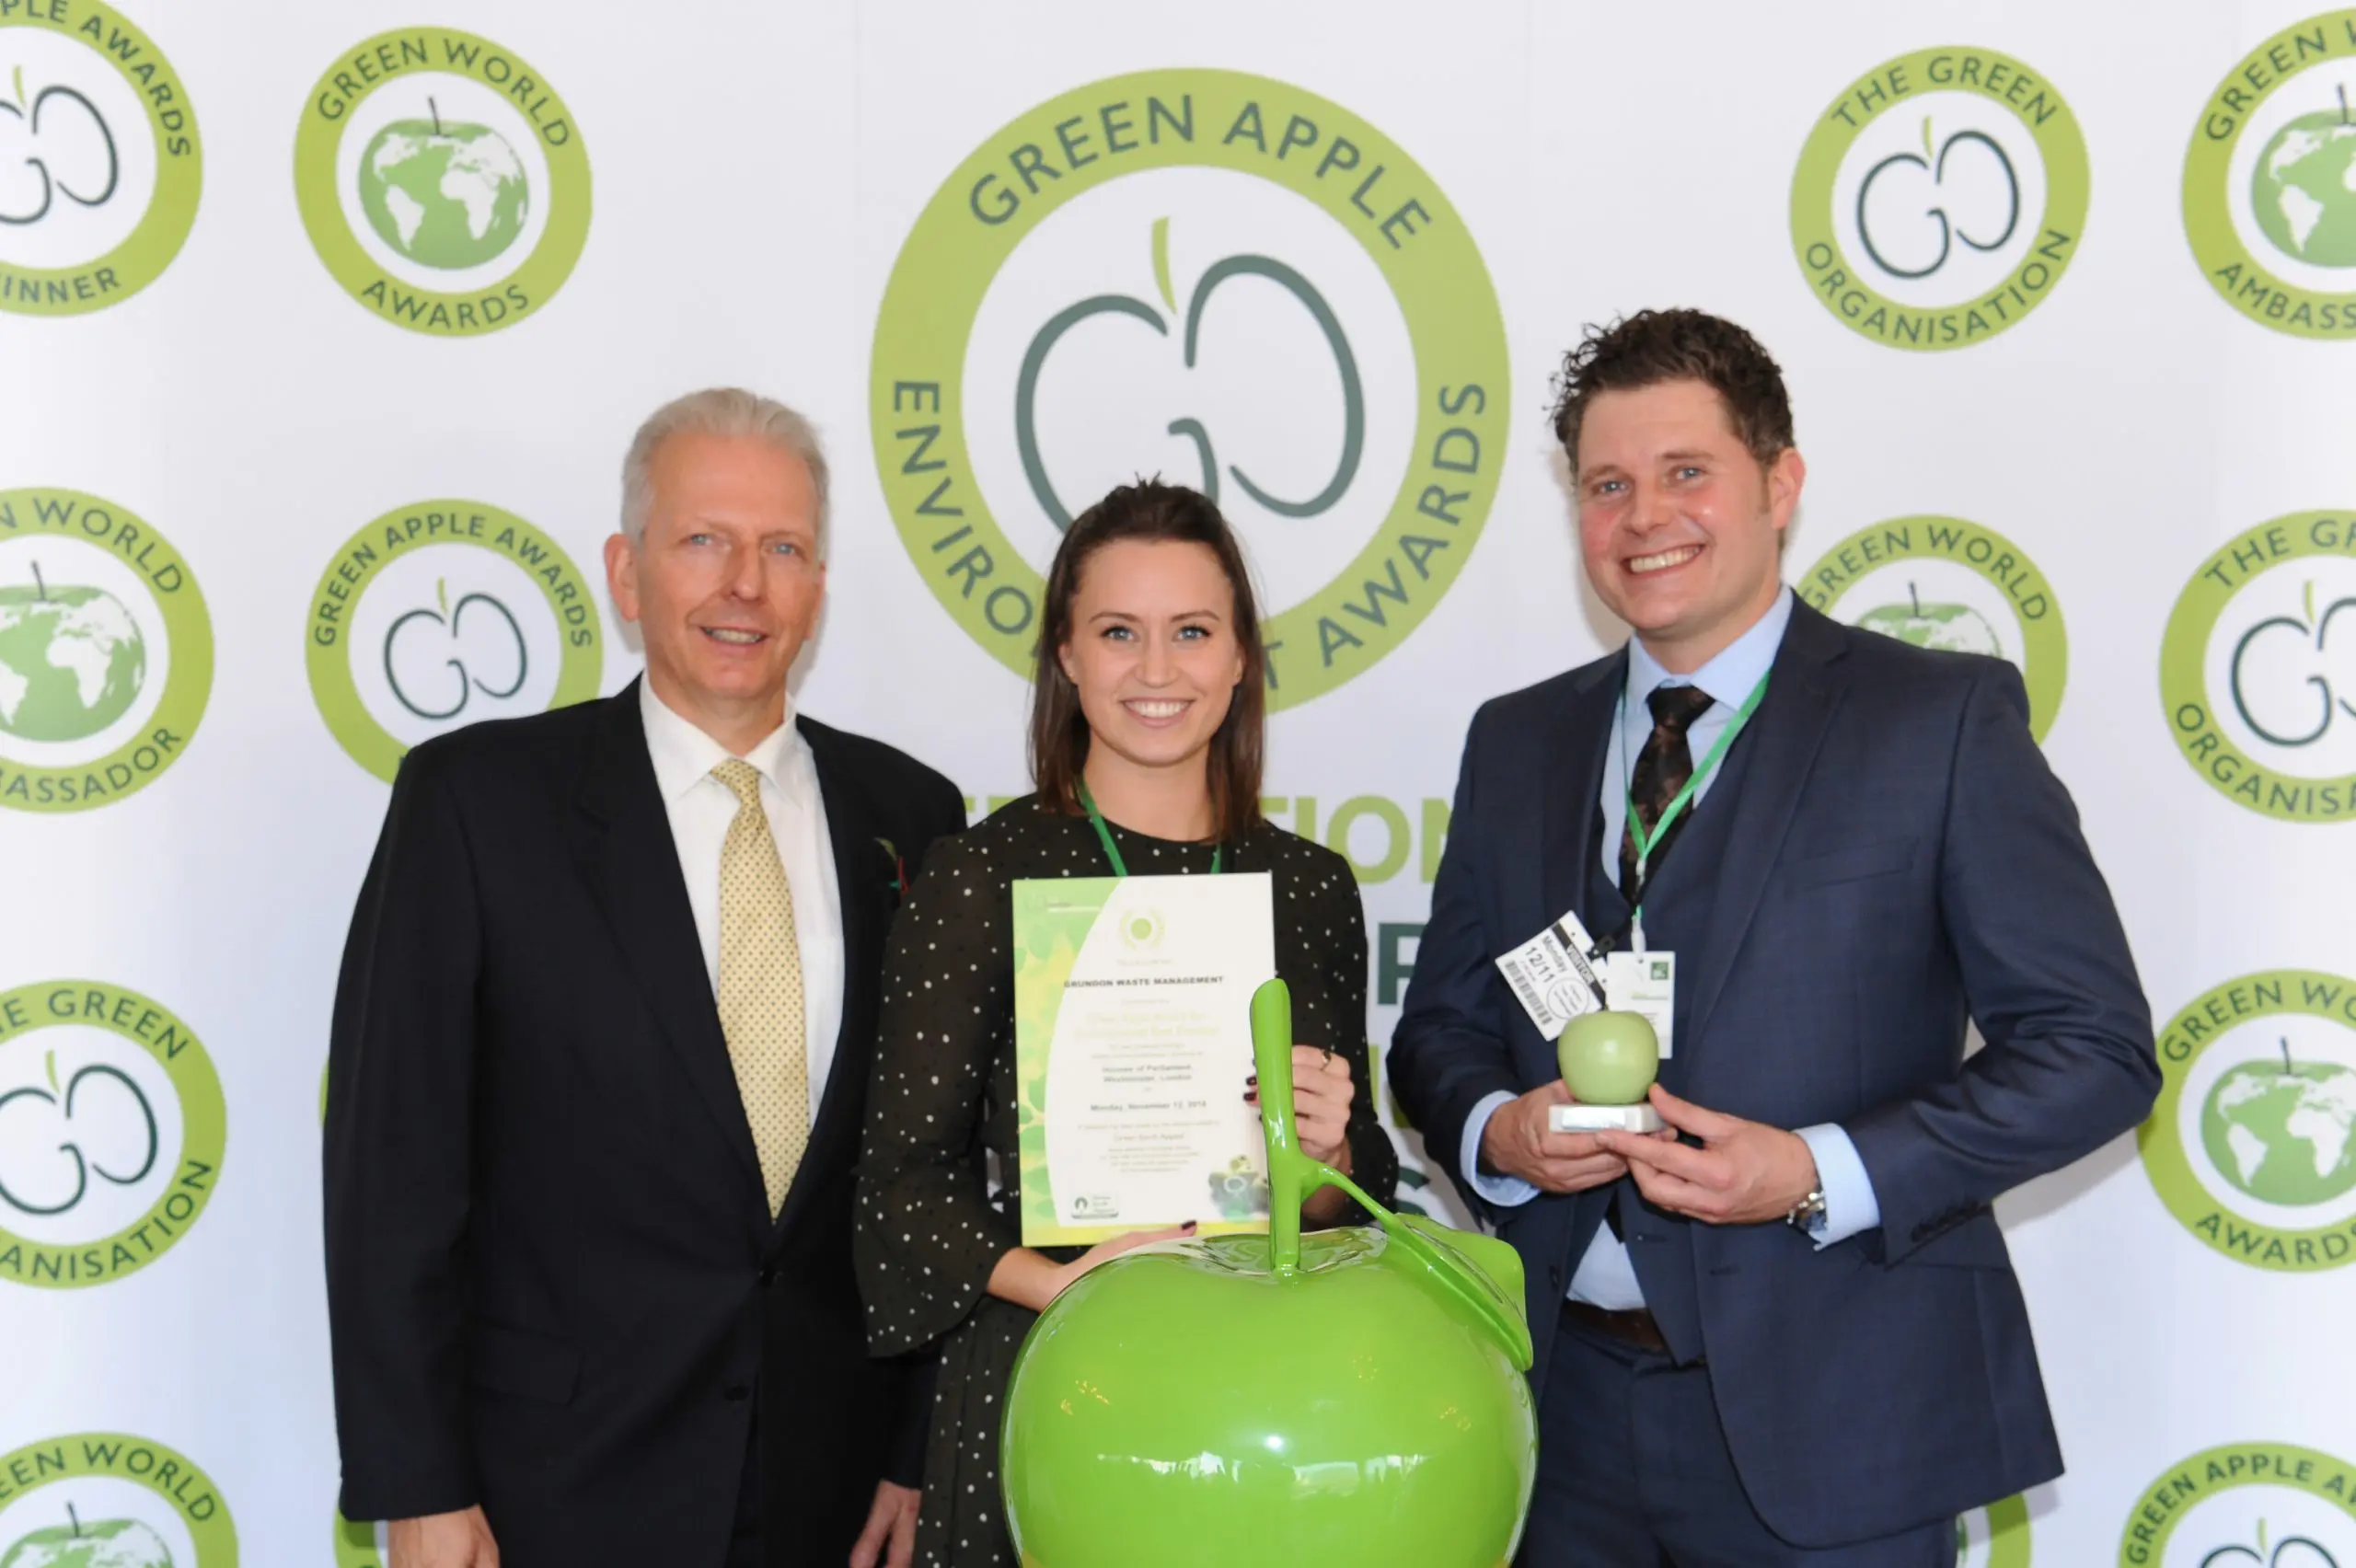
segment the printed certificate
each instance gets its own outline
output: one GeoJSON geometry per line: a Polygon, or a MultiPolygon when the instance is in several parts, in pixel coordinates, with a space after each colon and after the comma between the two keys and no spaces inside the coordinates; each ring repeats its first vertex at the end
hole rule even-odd
{"type": "Polygon", "coordinates": [[[1243,1099],[1253,1063],[1249,1006],[1255,988],[1275,974],[1272,882],[1265,873],[1018,881],[1012,884],[1022,1233],[1025,1245],[1085,1245],[1131,1230],[1198,1221],[1204,1232],[1265,1229],[1268,1208],[1265,1145],[1256,1108],[1243,1099]]]}

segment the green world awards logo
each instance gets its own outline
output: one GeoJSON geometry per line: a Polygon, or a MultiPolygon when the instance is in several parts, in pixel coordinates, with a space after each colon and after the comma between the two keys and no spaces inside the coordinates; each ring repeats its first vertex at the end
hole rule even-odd
{"type": "Polygon", "coordinates": [[[2356,980],[2312,971],[2281,970],[2239,977],[2195,999],[2165,1028],[2158,1043],[2165,1084],[2152,1115],[2137,1133],[2145,1170],[2165,1207],[2196,1236],[2223,1255],[2263,1269],[2303,1274],[2336,1268],[2356,1260],[2356,980]]]}
{"type": "Polygon", "coordinates": [[[201,1218],[217,1182],[225,1147],[225,1108],[208,1051],[187,1025],[159,1003],[126,988],[97,982],[60,980],[0,992],[0,1280],[53,1288],[101,1285],[142,1269],[178,1243],[201,1218]]]}
{"type": "Polygon", "coordinates": [[[2120,1568],[2349,1568],[2356,1563],[2356,1468],[2327,1453],[2291,1445],[2241,1442],[2198,1452],[2165,1471],[2142,1492],[2123,1530],[2118,1560],[2120,1568]]]}
{"type": "Polygon", "coordinates": [[[299,208],[314,247],[339,283],[384,318],[431,336],[471,336],[513,325],[549,302],[569,276],[585,243],[591,207],[590,170],[581,134],[562,99],[533,67],[488,40],[446,28],[419,28],[379,34],[329,68],[313,87],[297,137],[295,174],[299,208]]]}
{"type": "Polygon", "coordinates": [[[2031,1568],[2030,1527],[2026,1498],[2015,1495],[1984,1508],[1971,1510],[1958,1519],[1956,1568],[2031,1568]]]}
{"type": "Polygon", "coordinates": [[[346,1519],[340,1511],[336,1514],[333,1536],[333,1561],[336,1568],[384,1568],[387,1551],[382,1522],[353,1521],[346,1519]]]}
{"type": "Polygon", "coordinates": [[[1795,248],[1808,284],[1827,308],[1852,329],[1888,347],[1925,351],[1971,346],[2006,329],[2044,302],[2074,256],[2088,204],[2088,161],[2079,123],[2051,84],[2020,62],[1992,51],[1937,47],[1888,60],[1844,88],[1817,122],[1802,151],[1791,190],[1790,219],[1795,248]]]}
{"type": "Polygon", "coordinates": [[[2008,660],[2020,668],[2029,698],[2032,732],[2042,742],[2060,707],[2067,678],[2067,638],[2058,600],[2035,562],[2003,536],[1968,521],[1918,514],[1877,524],[1834,545],[1797,580],[1796,590],[1807,605],[1849,624],[1883,633],[1921,647],[1973,652],[2008,660]]]}
{"type": "Polygon", "coordinates": [[[336,552],[313,595],[306,653],[311,688],[321,715],[345,751],[369,771],[390,782],[407,749],[433,736],[481,720],[546,710],[596,696],[602,673],[602,639],[597,606],[585,578],[554,540],[510,513],[477,502],[447,500],[394,510],[367,524],[336,552]]]}
{"type": "Polygon", "coordinates": [[[192,225],[202,188],[202,147],[193,109],[177,73],[144,34],[98,0],[41,0],[36,4],[0,7],[0,310],[43,316],[75,316],[119,304],[152,282],[176,259],[192,225]]]}
{"type": "Polygon", "coordinates": [[[1374,665],[1426,617],[1462,570],[1493,502],[1508,420],[1507,345],[1495,293],[1472,236],[1430,177],[1395,142],[1344,108],[1282,82],[1218,70],[1171,70],[1100,81],[1031,110],[991,136],[940,186],[902,248],[883,303],[875,338],[870,409],[882,481],[905,545],[937,598],[978,643],[1017,674],[1029,674],[1044,570],[1073,516],[1114,485],[1154,473],[1209,494],[1246,537],[1264,586],[1273,707],[1319,697],[1374,665]]]}
{"type": "Polygon", "coordinates": [[[2161,698],[2177,745],[2195,770],[2223,794],[2253,811],[2286,822],[2335,822],[2356,813],[2356,514],[2304,512],[2276,518],[2232,540],[2197,571],[2176,603],[2165,628],[2161,660],[2161,698]]]}
{"type": "Polygon", "coordinates": [[[148,523],[118,506],[76,490],[34,489],[0,491],[0,808],[67,813],[103,805],[141,790],[179,757],[196,731],[210,695],[213,663],[212,632],[203,597],[185,559],[148,523]]]}
{"type": "Polygon", "coordinates": [[[2183,219],[2195,259],[2218,294],[2251,320],[2287,334],[2328,340],[2356,333],[2356,124],[2349,96],[2356,85],[2356,10],[2314,17],[2267,40],[2227,72],[2202,109],[2186,156],[2182,187],[2183,219]]]}
{"type": "Polygon", "coordinates": [[[239,1549],[230,1511],[209,1475],[186,1456],[148,1439],[114,1433],[85,1433],[28,1445],[0,1457],[0,1568],[237,1568],[239,1549]]]}

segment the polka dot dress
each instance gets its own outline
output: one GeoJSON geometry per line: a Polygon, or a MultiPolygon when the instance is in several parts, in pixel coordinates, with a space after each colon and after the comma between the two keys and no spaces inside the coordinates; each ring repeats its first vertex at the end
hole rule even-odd
{"type": "MultiPolygon", "coordinates": [[[[921,1568],[1014,1568],[1001,1514],[998,1450],[1003,1396],[1016,1352],[1035,1315],[986,1293],[997,1260],[1021,1242],[1010,883],[1021,879],[1110,874],[1102,846],[1086,816],[1065,816],[1025,796],[960,836],[937,843],[895,920],[885,968],[878,1046],[860,1177],[854,1244],[872,1351],[884,1355],[937,1346],[941,1358],[915,1557],[921,1568]]],[[[1296,1041],[1332,1047],[1348,1059],[1357,1088],[1348,1134],[1354,1179],[1380,1202],[1392,1201],[1397,1156],[1376,1119],[1366,1042],[1367,943],[1358,888],[1339,854],[1265,824],[1229,847],[1227,870],[1271,874],[1276,906],[1276,969],[1292,992],[1296,1041]]],[[[1132,874],[1206,874],[1210,847],[1156,839],[1114,826],[1114,838],[1132,874]]]]}

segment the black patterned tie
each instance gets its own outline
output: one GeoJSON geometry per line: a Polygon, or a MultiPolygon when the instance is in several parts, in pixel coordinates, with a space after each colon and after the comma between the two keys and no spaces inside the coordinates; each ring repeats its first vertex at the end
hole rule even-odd
{"type": "MultiPolygon", "coordinates": [[[[1638,849],[1634,827],[1638,821],[1646,834],[1653,832],[1670,802],[1692,777],[1694,763],[1688,742],[1689,729],[1715,700],[1697,686],[1657,686],[1646,700],[1656,723],[1635,759],[1629,788],[1632,820],[1624,828],[1620,851],[1620,886],[1633,907],[1643,894],[1637,877],[1638,849]]],[[[1690,801],[1645,857],[1645,877],[1656,877],[1666,854],[1694,813],[1690,801]]]]}

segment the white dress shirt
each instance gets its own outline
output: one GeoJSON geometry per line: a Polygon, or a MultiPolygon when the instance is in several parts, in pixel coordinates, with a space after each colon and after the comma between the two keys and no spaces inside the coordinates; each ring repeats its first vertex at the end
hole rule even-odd
{"type": "MultiPolygon", "coordinates": [[[[782,723],[742,757],[760,774],[760,799],[791,888],[803,975],[809,1100],[814,1122],[822,1101],[840,1028],[846,963],[837,870],[814,758],[794,723],[790,699],[782,723]]],[[[679,859],[709,977],[717,995],[720,955],[720,872],[722,846],[740,806],[738,795],[710,771],[734,754],[660,701],[650,680],[641,682],[641,706],[651,760],[679,859]]]]}
{"type": "MultiPolygon", "coordinates": [[[[1637,639],[1630,639],[1624,702],[1610,737],[1600,805],[1604,821],[1600,855],[1606,874],[1617,882],[1631,762],[1654,726],[1646,702],[1652,690],[1660,686],[1692,684],[1715,699],[1688,730],[1689,746],[1697,764],[1726,729],[1757,681],[1771,668],[1793,613],[1794,595],[1787,587],[1757,623],[1690,677],[1675,675],[1658,664],[1637,639]]],[[[1812,1151],[1826,1200],[1825,1224],[1814,1238],[1819,1250],[1880,1223],[1877,1197],[1854,1142],[1844,1129],[1831,1124],[1796,1130],[1812,1151]]],[[[1643,1307],[1643,1294],[1623,1242],[1600,1226],[1575,1271],[1567,1296],[1611,1310],[1643,1307]]],[[[1484,1098],[1469,1117],[1462,1150],[1462,1170],[1469,1183],[1492,1204],[1509,1207],[1531,1201],[1539,1189],[1516,1176],[1483,1173],[1478,1165],[1482,1136],[1492,1115],[1515,1097],[1499,1091],[1484,1098]]],[[[1695,808],[1713,787],[1715,768],[1695,787],[1695,808]]]]}

